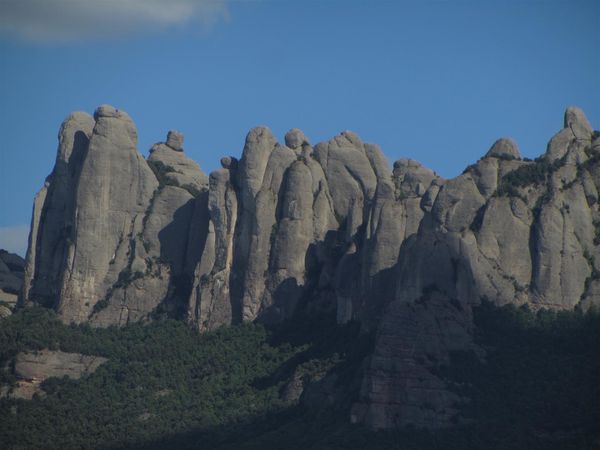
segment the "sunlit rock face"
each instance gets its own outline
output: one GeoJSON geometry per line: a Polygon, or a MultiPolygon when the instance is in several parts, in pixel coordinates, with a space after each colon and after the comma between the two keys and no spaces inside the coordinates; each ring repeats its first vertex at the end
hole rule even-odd
{"type": "Polygon", "coordinates": [[[177,133],[176,149],[164,144],[155,144],[148,161],[137,151],[137,133],[134,123],[126,113],[104,104],[96,110],[93,118],[83,113],[75,113],[68,117],[61,127],[56,167],[35,200],[22,301],[38,303],[55,308],[65,322],[85,322],[105,326],[144,319],[161,304],[174,310],[176,303],[187,301],[187,293],[181,293],[176,282],[191,277],[199,253],[188,247],[192,228],[196,231],[203,217],[195,212],[203,202],[207,188],[207,178],[197,165],[182,153],[183,136],[177,133]]]}
{"type": "Polygon", "coordinates": [[[600,139],[578,107],[567,108],[563,128],[550,140],[546,152],[535,161],[522,159],[517,143],[507,137],[496,141],[482,158],[454,179],[445,180],[413,159],[401,159],[390,166],[378,146],[363,142],[357,134],[347,131],[314,146],[301,130],[291,129],[280,144],[267,127],[255,127],[248,134],[240,157],[222,157],[221,168],[207,176],[184,153],[184,135],[170,130],[165,142],[154,145],[147,160],[138,153],[136,127],[126,113],[104,104],[92,116],[74,112],[61,126],[56,166],[35,200],[21,301],[55,308],[64,322],[87,322],[99,326],[119,325],[166,315],[184,319],[201,331],[244,321],[281,322],[299,311],[335,313],[338,322],[359,321],[364,330],[377,333],[374,352],[363,365],[361,394],[351,411],[351,420],[377,428],[391,428],[408,424],[432,428],[454,424],[461,400],[436,374],[436,368],[448,361],[450,351],[470,349],[481,355],[472,340],[472,307],[484,300],[498,304],[528,304],[531,308],[586,309],[600,302],[598,188],[600,184],[600,139]]]}

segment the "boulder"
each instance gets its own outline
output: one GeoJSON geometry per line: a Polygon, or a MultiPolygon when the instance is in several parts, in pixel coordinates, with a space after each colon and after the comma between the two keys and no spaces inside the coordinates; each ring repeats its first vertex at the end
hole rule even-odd
{"type": "Polygon", "coordinates": [[[184,138],[183,134],[174,130],[168,131],[166,145],[172,149],[176,151],[183,151],[183,144],[184,138]]]}
{"type": "Polygon", "coordinates": [[[520,152],[516,143],[512,139],[508,138],[501,138],[494,143],[490,149],[486,154],[486,157],[492,157],[508,159],[520,159],[521,157],[520,152]]]}

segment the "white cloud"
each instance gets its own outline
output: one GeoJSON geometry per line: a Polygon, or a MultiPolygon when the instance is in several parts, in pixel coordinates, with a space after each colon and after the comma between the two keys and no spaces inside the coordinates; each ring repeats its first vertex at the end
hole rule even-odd
{"type": "Polygon", "coordinates": [[[17,225],[16,226],[0,227],[0,249],[4,249],[12,253],[16,253],[23,257],[24,257],[27,249],[30,225],[17,225]]]}
{"type": "Polygon", "coordinates": [[[200,25],[205,30],[227,16],[226,0],[0,0],[0,32],[37,42],[65,42],[93,38],[115,37],[134,33],[159,31],[192,23],[200,25]]]}

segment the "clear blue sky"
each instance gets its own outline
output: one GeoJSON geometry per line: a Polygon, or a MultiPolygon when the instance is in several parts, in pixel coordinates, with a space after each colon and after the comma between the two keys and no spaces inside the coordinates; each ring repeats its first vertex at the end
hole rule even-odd
{"type": "Polygon", "coordinates": [[[494,140],[505,135],[515,139],[526,157],[542,154],[550,137],[561,128],[564,108],[573,104],[582,107],[595,128],[600,128],[600,0],[590,0],[328,1],[286,0],[242,1],[164,0],[89,0],[83,3],[66,0],[0,0],[0,245],[23,253],[33,197],[53,167],[59,125],[69,112],[79,110],[90,112],[104,102],[129,112],[138,126],[139,148],[145,155],[152,143],[163,140],[170,128],[184,132],[186,152],[208,173],[216,168],[221,155],[240,155],[247,130],[256,125],[268,125],[281,141],[288,128],[301,127],[314,144],[349,128],[368,142],[379,143],[390,162],[402,157],[415,158],[445,177],[453,177],[485,153],[494,140]]]}

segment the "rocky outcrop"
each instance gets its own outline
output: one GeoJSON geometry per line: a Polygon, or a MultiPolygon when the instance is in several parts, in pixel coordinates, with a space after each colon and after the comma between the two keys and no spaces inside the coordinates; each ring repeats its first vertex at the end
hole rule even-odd
{"type": "Polygon", "coordinates": [[[224,324],[232,323],[234,316],[240,317],[240,310],[233,304],[230,287],[230,279],[232,274],[234,234],[238,216],[238,199],[234,186],[235,160],[228,158],[222,160],[223,168],[210,174],[207,207],[209,219],[204,241],[202,254],[195,272],[194,282],[189,302],[188,316],[201,330],[212,329],[224,324]]]}
{"type": "Polygon", "coordinates": [[[204,211],[206,200],[207,178],[196,163],[182,153],[183,136],[177,132],[176,144],[172,144],[174,132],[170,132],[167,139],[170,144],[158,143],[151,148],[147,164],[143,161],[142,167],[152,169],[154,176],[145,173],[152,181],[157,181],[149,198],[143,202],[143,210],[130,218],[128,234],[123,238],[125,258],[120,263],[116,263],[117,251],[114,264],[120,269],[116,278],[112,277],[101,304],[92,311],[91,322],[103,326],[117,323],[122,324],[143,319],[160,307],[161,311],[180,318],[184,315],[192,281],[194,267],[200,256],[201,249],[190,244],[195,242],[197,235],[201,235],[206,227],[207,215],[204,211]]]}
{"type": "Polygon", "coordinates": [[[66,376],[73,379],[77,379],[93,372],[102,364],[107,361],[107,358],[96,356],[84,355],[77,353],[68,353],[60,351],[43,350],[35,352],[21,352],[16,356],[14,366],[15,374],[19,379],[34,380],[43,380],[52,377],[61,377],[66,376]]]}
{"type": "Polygon", "coordinates": [[[106,105],[96,109],[94,130],[90,138],[86,156],[79,167],[80,181],[77,186],[74,202],[77,206],[73,223],[72,242],[67,248],[58,307],[59,314],[67,321],[76,323],[87,321],[94,311],[94,306],[105,297],[109,288],[114,287],[120,277],[125,284],[135,275],[119,275],[130,266],[129,261],[135,236],[142,231],[142,224],[145,212],[158,186],[158,181],[141,155],[137,151],[137,133],[133,123],[127,114],[106,105]]]}
{"type": "Polygon", "coordinates": [[[384,319],[379,327],[377,342],[361,389],[362,401],[353,405],[350,418],[353,423],[365,423],[376,429],[391,429],[410,424],[418,427],[435,428],[455,423],[461,408],[467,400],[449,389],[444,381],[436,375],[436,369],[449,363],[451,350],[482,352],[472,343],[470,315],[456,299],[449,299],[443,292],[433,289],[427,290],[416,302],[393,301],[385,311],[392,319],[384,319]]]}
{"type": "Polygon", "coordinates": [[[68,248],[72,238],[76,205],[75,196],[81,173],[81,166],[88,152],[89,141],[94,127],[94,119],[86,113],[76,112],[68,116],[61,126],[58,136],[59,144],[54,168],[35,198],[34,203],[25,274],[24,297],[39,304],[56,308],[60,299],[63,270],[68,248]]]}
{"type": "Polygon", "coordinates": [[[287,146],[278,144],[267,128],[256,128],[248,134],[241,161],[226,157],[222,161],[223,169],[211,173],[208,206],[210,213],[209,230],[204,253],[196,271],[196,282],[190,303],[190,317],[201,329],[210,328],[235,321],[260,319],[267,321],[276,321],[291,315],[295,306],[305,291],[305,276],[308,269],[306,256],[311,244],[323,240],[327,230],[336,228],[329,195],[322,168],[310,156],[312,150],[305,136],[298,130],[291,130],[286,137],[287,146]]]}
{"type": "Polygon", "coordinates": [[[19,256],[0,249],[0,318],[8,316],[11,314],[17,303],[19,294],[22,289],[24,277],[24,273],[25,261],[19,256]]]}
{"type": "Polygon", "coordinates": [[[431,207],[422,217],[416,235],[404,241],[395,271],[397,283],[394,300],[386,306],[379,326],[376,347],[363,383],[361,399],[353,408],[353,419],[376,428],[388,428],[408,424],[432,428],[448,426],[456,422],[460,400],[436,374],[436,368],[446,363],[452,350],[482,350],[474,348],[470,336],[471,308],[484,300],[499,304],[528,304],[532,308],[585,308],[598,303],[597,287],[599,280],[596,258],[600,250],[598,236],[597,184],[600,156],[595,149],[599,134],[592,131],[580,110],[570,107],[565,114],[565,128],[550,140],[547,152],[535,161],[522,161],[515,143],[504,139],[496,141],[486,156],[455,179],[432,185],[436,192],[431,207]]]}
{"type": "Polygon", "coordinates": [[[33,352],[19,352],[14,359],[14,374],[17,380],[16,384],[5,393],[12,398],[31,399],[33,395],[43,393],[40,386],[43,381],[52,377],[78,379],[92,373],[108,359],[103,357],[62,352],[63,351],[42,350],[33,352]]]}
{"type": "Polygon", "coordinates": [[[249,132],[240,162],[228,157],[223,162],[224,168],[212,173],[209,194],[210,225],[204,254],[198,267],[189,309],[190,319],[204,329],[242,320],[280,321],[292,315],[303,298],[317,307],[334,308],[341,323],[359,316],[369,294],[378,286],[385,290],[387,279],[373,280],[375,275],[393,266],[396,262],[404,230],[377,233],[381,214],[394,215],[395,190],[391,172],[380,150],[375,146],[364,144],[356,134],[345,132],[328,142],[313,148],[301,130],[293,129],[285,135],[285,145],[278,143],[267,128],[257,128],[249,132]],[[365,232],[368,226],[372,227],[371,233],[379,236],[371,241],[365,232]],[[386,253],[386,259],[376,255],[386,253]]]}
{"type": "Polygon", "coordinates": [[[64,122],[59,138],[59,154],[55,170],[36,199],[23,300],[54,307],[66,322],[88,322],[103,326],[141,320],[157,310],[178,316],[184,314],[202,330],[245,320],[279,321],[292,315],[301,301],[308,299],[318,308],[335,309],[340,323],[359,318],[374,325],[393,288],[392,267],[396,264],[402,241],[416,232],[422,214],[421,199],[438,177],[414,161],[399,161],[392,172],[378,146],[363,143],[357,135],[348,131],[313,148],[305,134],[294,128],[285,135],[285,144],[279,144],[268,128],[258,127],[249,132],[240,161],[230,156],[222,159],[223,167],[208,178],[183,153],[183,136],[180,132],[170,131],[166,142],[153,145],[147,162],[137,152],[135,127],[127,114],[109,106],[101,106],[92,118],[82,113],[75,113],[64,122]]]}
{"type": "Polygon", "coordinates": [[[191,272],[185,272],[196,263],[188,258],[199,258],[198,250],[187,250],[190,230],[201,227],[202,214],[196,214],[197,205],[206,189],[206,177],[195,163],[185,157],[182,151],[183,136],[178,133],[169,133],[168,143],[154,146],[148,162],[138,153],[136,127],[126,113],[107,105],[97,108],[93,118],[83,113],[74,113],[64,122],[59,135],[59,146],[56,167],[35,201],[23,296],[24,303],[33,302],[56,308],[61,318],[67,322],[89,322],[103,326],[143,319],[159,305],[182,310],[189,291],[184,293],[177,287],[186,276],[191,284],[191,272]]]}
{"type": "Polygon", "coordinates": [[[280,322],[301,310],[334,312],[340,324],[357,319],[365,331],[377,332],[374,354],[366,362],[360,397],[352,409],[352,420],[377,428],[391,428],[408,424],[432,428],[454,424],[462,401],[437,374],[453,350],[470,350],[482,355],[471,339],[472,308],[484,300],[498,304],[528,304],[532,308],[574,309],[600,304],[600,213],[597,206],[600,183],[600,133],[594,132],[582,111],[573,107],[566,110],[563,129],[551,139],[544,155],[534,161],[522,159],[517,144],[507,137],[496,141],[482,158],[457,177],[446,181],[414,160],[400,159],[390,168],[380,149],[348,131],[313,147],[302,131],[292,128],[280,144],[268,128],[259,127],[249,131],[240,159],[229,156],[221,160],[222,167],[207,176],[183,152],[183,134],[171,130],[165,142],[154,145],[145,161],[137,151],[135,126],[127,114],[104,105],[91,117],[78,112],[68,118],[61,129],[56,167],[35,201],[22,301],[55,307],[65,322],[88,322],[102,326],[142,320],[161,313],[186,319],[201,331],[243,321],[280,322]]]}

